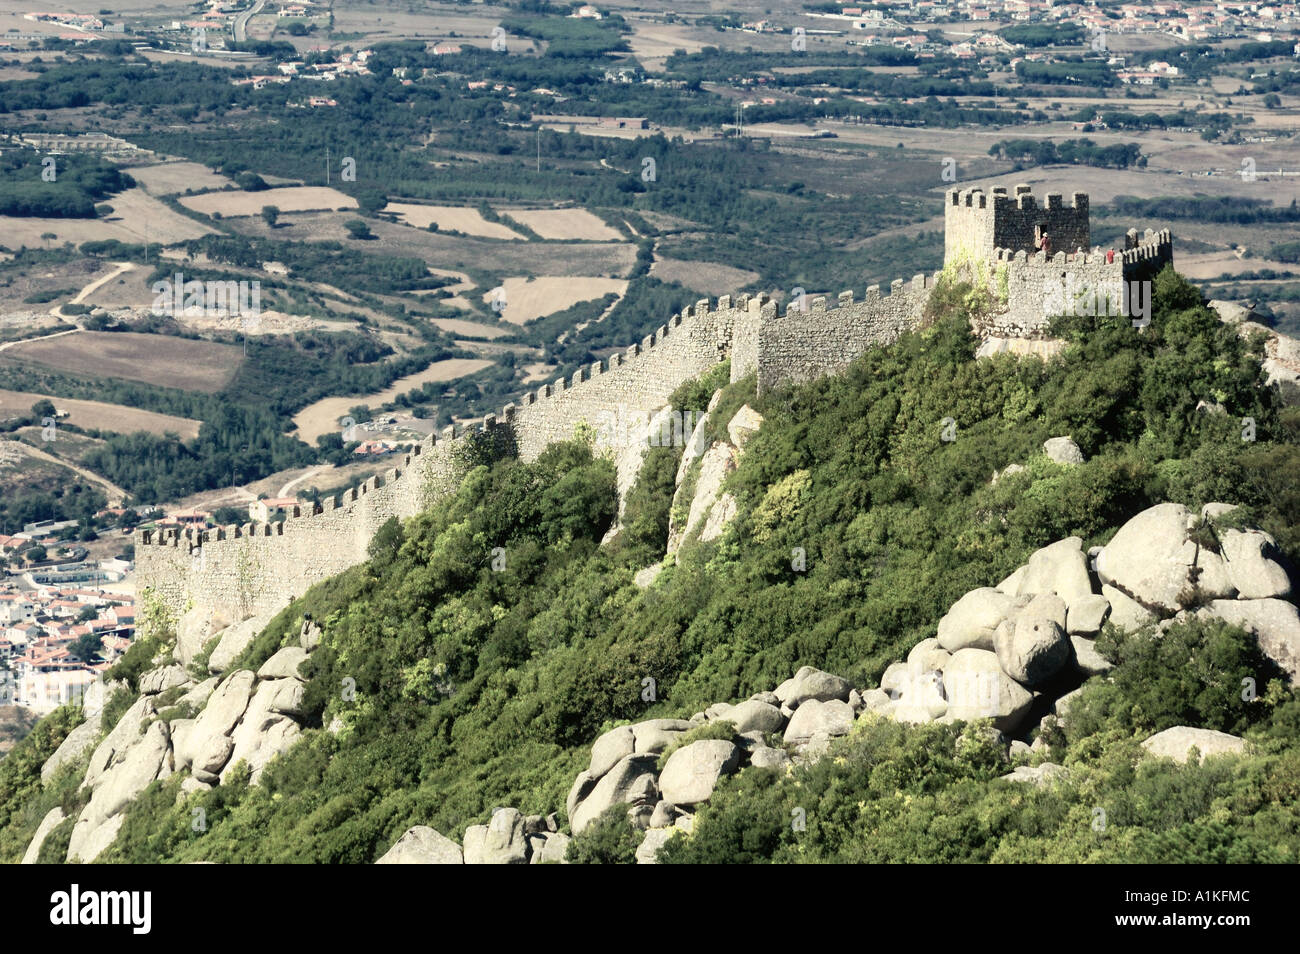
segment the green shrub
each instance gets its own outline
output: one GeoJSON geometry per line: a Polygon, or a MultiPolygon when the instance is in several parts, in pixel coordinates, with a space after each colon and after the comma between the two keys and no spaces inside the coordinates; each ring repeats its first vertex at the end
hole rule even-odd
{"type": "Polygon", "coordinates": [[[565,858],[572,864],[636,864],[635,852],[643,838],[643,833],[634,828],[628,819],[628,805],[612,805],[570,841],[565,858]]]}

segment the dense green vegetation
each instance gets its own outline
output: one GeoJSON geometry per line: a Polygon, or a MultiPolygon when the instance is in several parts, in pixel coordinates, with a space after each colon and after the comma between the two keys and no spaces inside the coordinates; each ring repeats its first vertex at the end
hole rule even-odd
{"type": "Polygon", "coordinates": [[[0,215],[33,217],[76,218],[95,218],[96,202],[133,186],[134,180],[115,166],[96,156],[80,155],[43,156],[33,148],[5,149],[0,159],[0,215]]]}
{"type": "Polygon", "coordinates": [[[1028,139],[1003,140],[990,147],[988,155],[1032,165],[1073,164],[1122,169],[1135,165],[1139,167],[1145,166],[1146,162],[1137,143],[1117,144],[1109,146],[1098,146],[1092,140],[1084,138],[1072,140],[1028,139]]]}
{"type": "MultiPolygon", "coordinates": [[[[1036,548],[1072,533],[1102,543],[1128,516],[1158,500],[1234,501],[1277,538],[1289,560],[1300,554],[1300,489],[1289,475],[1300,473],[1300,418],[1260,385],[1259,354],[1201,306],[1196,291],[1167,269],[1158,279],[1152,326],[1140,333],[1120,319],[1074,318],[1058,323],[1072,345],[1052,364],[1003,357],[976,362],[962,304],[970,290],[952,285],[936,297],[932,326],[863,356],[845,374],[753,399],[753,378],[726,386],[719,412],[748,400],[767,418],[731,481],[741,514],[723,540],[688,546],[649,591],[637,590],[630,574],[661,554],[677,450],[656,448],[627,504],[629,525],[613,546],[598,546],[615,512],[614,469],[578,437],[526,465],[484,446],[454,497],[376,536],[369,562],[315,588],[277,617],[237,663],[253,668],[296,635],[304,613],[323,623],[325,641],[311,658],[306,738],[249,787],[236,780],[176,804],[178,778],[155,784],[134,806],[111,854],[116,860],[371,861],[416,822],[456,836],[502,803],[530,812],[558,811],[595,735],[618,721],[675,715],[772,687],[809,662],[865,683],[927,634],[960,594],[1006,575],[1036,548]],[[1090,459],[1062,469],[1038,452],[1043,438],[1071,433],[1090,459]],[[990,487],[989,474],[1015,460],[1029,468],[990,487]],[[1258,442],[1242,444],[1237,421],[1257,417],[1258,442]],[[1199,397],[1220,401],[1228,415],[1197,413],[1199,397]],[[957,419],[958,440],[940,441],[940,420],[957,419]],[[188,821],[201,805],[210,828],[195,835],[188,821]],[[806,549],[806,571],[792,570],[792,548],[806,549]],[[642,700],[646,677],[655,680],[655,701],[642,700]],[[355,698],[339,695],[346,679],[355,680],[355,698]],[[338,734],[318,730],[338,718],[338,734]]],[[[670,850],[675,860],[1021,860],[1046,855],[1054,860],[1295,860],[1296,725],[1300,708],[1238,630],[1198,625],[1102,643],[1118,664],[1114,682],[1087,689],[1077,722],[1049,745],[1080,774],[1062,790],[1008,789],[986,738],[974,728],[867,726],[834,758],[786,780],[751,770],[724,786],[693,837],[670,850]],[[1134,766],[1137,739],[1183,720],[1253,734],[1265,754],[1225,767],[1134,766]],[[1259,703],[1232,701],[1244,673],[1259,679],[1259,703]],[[1100,839],[1090,826],[1095,806],[1106,809],[1110,834],[1100,839]],[[807,832],[790,830],[791,807],[806,808],[807,832]]],[[[627,860],[629,839],[610,821],[577,848],[592,860],[627,860]]],[[[673,405],[696,409],[725,375],[679,389],[673,405]]],[[[0,845],[17,845],[32,813],[16,808],[0,845]]]]}
{"type": "Polygon", "coordinates": [[[1143,198],[1128,196],[1116,196],[1106,214],[1147,219],[1192,219],[1199,222],[1243,224],[1300,222],[1300,211],[1294,199],[1288,206],[1277,206],[1267,199],[1251,199],[1239,197],[1198,195],[1190,197],[1161,197],[1143,198]]]}
{"type": "Polygon", "coordinates": [[[1269,253],[1269,257],[1290,264],[1300,264],[1300,240],[1291,242],[1279,243],[1273,245],[1269,253]]]}
{"type": "Polygon", "coordinates": [[[1097,123],[1114,130],[1185,129],[1195,129],[1212,136],[1225,132],[1236,122],[1244,121],[1225,113],[1207,113],[1190,110],[1181,110],[1165,114],[1151,113],[1140,114],[1122,110],[1104,110],[1095,106],[1087,106],[1069,118],[1076,122],[1097,123]]]}
{"type": "Polygon", "coordinates": [[[1015,66],[1016,77],[1024,84],[1058,85],[1103,88],[1116,86],[1119,82],[1114,72],[1105,62],[1077,59],[1060,62],[1039,62],[1021,59],[1015,66]]]}
{"type": "Polygon", "coordinates": [[[1018,24],[999,29],[996,34],[1011,43],[1027,47],[1072,46],[1082,44],[1087,38],[1087,32],[1079,24],[1067,23],[1057,24],[1018,24]]]}

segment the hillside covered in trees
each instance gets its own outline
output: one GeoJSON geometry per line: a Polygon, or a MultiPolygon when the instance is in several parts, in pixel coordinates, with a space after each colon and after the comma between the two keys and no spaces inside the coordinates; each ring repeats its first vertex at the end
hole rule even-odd
{"type": "MultiPolygon", "coordinates": [[[[528,464],[482,449],[456,494],[403,525],[391,521],[373,540],[369,561],[313,589],[279,614],[227,670],[257,669],[315,620],[323,637],[305,665],[302,738],[250,783],[238,768],[211,790],[182,790],[186,772],[149,783],[100,861],[373,862],[414,824],[459,838],[501,804],[565,819],[565,797],[596,736],[621,722],[689,715],[713,702],[769,690],[805,663],[869,684],[925,637],[959,595],[1003,578],[1038,548],[1069,535],[1104,544],[1129,517],[1157,502],[1229,502],[1274,537],[1291,568],[1300,554],[1300,416],[1263,383],[1258,342],[1243,340],[1202,304],[1198,291],[1168,268],[1157,278],[1152,325],[1140,332],[1120,318],[1061,318],[1054,329],[1070,343],[1059,359],[974,358],[966,286],[938,294],[926,327],[863,356],[843,374],[755,397],[754,382],[709,375],[678,390],[673,406],[698,411],[720,387],[719,409],[751,404],[765,419],[729,482],[739,514],[719,540],[686,545],[647,589],[632,576],[664,555],[679,448],[651,449],[613,541],[601,544],[617,513],[615,469],[581,432],[528,464]],[[1070,433],[1087,460],[1065,468],[1040,453],[1044,439],[1070,433]],[[991,473],[1017,461],[1027,468],[1014,480],[989,481],[991,473]],[[1242,441],[1241,418],[1255,419],[1255,441],[1242,441]],[[956,440],[942,440],[944,418],[957,421],[956,440]]],[[[1071,781],[1043,789],[1009,785],[988,740],[961,723],[912,727],[864,719],[819,762],[785,771],[750,767],[720,785],[689,836],[671,841],[661,862],[854,861],[1295,861],[1300,858],[1300,698],[1266,666],[1252,637],[1233,627],[1194,622],[1122,635],[1109,626],[1097,641],[1115,669],[1086,686],[1077,720],[1045,740],[1052,759],[1074,769],[1071,781]],[[1178,723],[1242,733],[1256,748],[1240,758],[1185,765],[1140,759],[1139,740],[1178,723]],[[1257,698],[1209,691],[1261,675],[1257,698]],[[791,809],[805,809],[807,830],[791,828],[791,809]],[[1108,825],[1094,826],[1096,806],[1107,805],[1108,825]]],[[[42,844],[41,859],[60,860],[86,798],[84,757],[41,782],[40,767],[81,715],[60,709],[0,762],[0,858],[17,860],[52,807],[68,814],[42,844]]],[[[153,657],[170,653],[173,632],[137,645],[109,676],[129,684],[104,710],[104,732],[127,710],[153,657]]],[[[573,840],[570,860],[632,861],[628,821],[612,816],[573,840]]]]}

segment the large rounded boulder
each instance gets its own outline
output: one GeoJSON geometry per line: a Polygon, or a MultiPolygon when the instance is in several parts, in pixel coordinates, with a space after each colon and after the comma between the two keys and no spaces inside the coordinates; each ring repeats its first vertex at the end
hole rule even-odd
{"type": "Polygon", "coordinates": [[[1008,620],[1001,625],[995,635],[995,651],[1002,671],[1021,684],[1031,688],[1040,687],[1068,665],[1072,656],[1072,648],[1063,628],[1064,619],[1055,617],[1039,605],[1033,604],[1012,620],[1008,620]]]}
{"type": "Polygon", "coordinates": [[[938,646],[952,654],[964,648],[993,649],[993,632],[1023,601],[990,587],[982,587],[968,592],[956,602],[939,622],[937,633],[938,646]]]}
{"type": "Polygon", "coordinates": [[[740,761],[740,749],[727,740],[700,740],[681,747],[670,755],[659,778],[659,788],[663,799],[674,805],[693,805],[708,800],[721,777],[735,771],[740,761]]]}
{"type": "Polygon", "coordinates": [[[1180,599],[1190,592],[1192,570],[1196,561],[1197,545],[1188,539],[1188,528],[1199,522],[1199,517],[1179,503],[1164,503],[1147,509],[1126,522],[1097,556],[1096,567],[1101,581],[1125,593],[1138,603],[1163,615],[1172,615],[1181,608],[1180,599]]]}
{"type": "Polygon", "coordinates": [[[990,651],[966,647],[955,653],[944,670],[944,689],[949,703],[945,719],[958,720],[992,719],[995,727],[1004,732],[1012,733],[1020,727],[1033,702],[1032,694],[1003,671],[996,654],[990,651]]]}

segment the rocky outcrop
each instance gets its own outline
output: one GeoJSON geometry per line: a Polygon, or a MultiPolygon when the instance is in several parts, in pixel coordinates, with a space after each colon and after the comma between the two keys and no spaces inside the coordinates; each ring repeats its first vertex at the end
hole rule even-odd
{"type": "Polygon", "coordinates": [[[500,808],[494,811],[487,825],[470,826],[466,830],[463,842],[464,864],[523,864],[564,863],[570,838],[556,830],[555,816],[524,816],[513,808],[500,808]]]}
{"type": "Polygon", "coordinates": [[[1003,780],[1023,784],[1030,784],[1040,788],[1050,787],[1053,783],[1068,781],[1072,774],[1068,768],[1051,762],[1045,762],[1035,766],[1019,765],[1009,774],[1001,777],[1003,780]]]}
{"type": "Polygon", "coordinates": [[[1084,462],[1084,457],[1080,449],[1074,441],[1068,436],[1049,438],[1043,445],[1043,450],[1050,460],[1063,465],[1076,465],[1084,462]]]}
{"type": "Polygon", "coordinates": [[[141,675],[139,682],[139,691],[141,695],[156,695],[173,688],[192,685],[193,681],[185,669],[178,665],[169,665],[156,668],[141,675]]]}
{"type": "Polygon", "coordinates": [[[1262,366],[1268,385],[1277,384],[1282,387],[1284,399],[1288,397],[1288,389],[1291,389],[1290,400],[1294,402],[1295,389],[1300,388],[1300,340],[1278,332],[1259,321],[1260,315],[1255,312],[1255,304],[1224,301],[1209,301],[1209,307],[1215,310],[1225,323],[1235,326],[1239,335],[1245,339],[1257,334],[1263,334],[1265,351],[1262,366]]]}
{"type": "Polygon", "coordinates": [[[1273,558],[1277,551],[1273,539],[1263,532],[1225,529],[1207,540],[1201,530],[1214,531],[1210,508],[1216,513],[1224,512],[1224,505],[1209,505],[1200,515],[1179,504],[1170,503],[1155,506],[1129,520],[1096,557],[1096,569],[1101,582],[1126,596],[1143,609],[1160,617],[1171,616],[1187,606],[1208,600],[1240,598],[1244,599],[1283,598],[1291,594],[1291,583],[1284,569],[1273,558]]]}
{"type": "Polygon", "coordinates": [[[1253,633],[1256,637],[1263,652],[1289,674],[1291,686],[1300,686],[1300,617],[1294,604],[1280,599],[1247,599],[1243,600],[1213,600],[1198,613],[1217,617],[1253,633]]]}
{"type": "Polygon", "coordinates": [[[122,751],[122,757],[96,777],[91,798],[80,814],[73,828],[67,854],[67,860],[92,861],[111,842],[122,822],[121,811],[154,780],[168,777],[174,769],[167,722],[151,723],[144,735],[122,751]]]}
{"type": "Polygon", "coordinates": [[[466,830],[463,842],[465,864],[527,864],[529,855],[523,816],[515,808],[501,808],[494,812],[488,825],[472,826],[466,830]]]}
{"type": "Polygon", "coordinates": [[[677,749],[668,759],[658,781],[659,790],[663,799],[671,805],[691,806],[708,800],[721,777],[735,771],[740,761],[740,749],[731,742],[723,740],[700,740],[677,749]]]}
{"type": "Polygon", "coordinates": [[[76,763],[85,753],[96,746],[102,730],[102,714],[105,703],[114,692],[124,690],[125,686],[120,683],[105,684],[102,679],[92,684],[82,698],[82,710],[86,719],[73,729],[41,767],[41,781],[46,785],[62,765],[76,763]]]}
{"type": "Polygon", "coordinates": [[[55,807],[49,811],[38,826],[21,860],[21,864],[35,864],[38,860],[41,848],[49,834],[67,818],[61,808],[55,807]]]}
{"type": "Polygon", "coordinates": [[[1193,749],[1197,749],[1202,757],[1210,756],[1240,754],[1245,751],[1246,742],[1242,738],[1214,730],[1184,726],[1176,726],[1155,734],[1142,743],[1142,747],[1154,756],[1169,758],[1182,764],[1190,760],[1193,749]]]}
{"type": "Polygon", "coordinates": [[[455,842],[428,826],[416,826],[407,830],[399,839],[382,857],[377,860],[375,864],[464,864],[463,850],[455,842]]]}
{"type": "Polygon", "coordinates": [[[208,671],[213,674],[223,674],[270,621],[270,616],[254,616],[227,627],[220,632],[220,638],[208,661],[208,671]]]}
{"type": "Polygon", "coordinates": [[[570,812],[570,826],[574,834],[578,834],[610,807],[620,804],[653,806],[658,799],[656,781],[656,767],[657,757],[651,754],[630,754],[620,759],[605,773],[599,777],[586,773],[588,782],[592,782],[587,794],[579,796],[570,812]]]}
{"type": "Polygon", "coordinates": [[[747,405],[734,414],[727,425],[728,441],[714,441],[707,446],[706,429],[722,392],[715,392],[707,413],[702,415],[686,445],[679,465],[668,538],[667,553],[672,556],[689,538],[705,542],[718,539],[736,516],[738,505],[734,496],[722,490],[725,480],[735,471],[746,444],[762,425],[763,417],[747,405]],[[676,515],[684,509],[686,513],[685,522],[679,521],[676,515]],[[687,478],[694,474],[693,482],[687,478]]]}
{"type": "MultiPolygon", "coordinates": [[[[164,780],[176,773],[188,773],[182,782],[182,795],[204,789],[228,777],[236,764],[245,763],[250,770],[250,784],[256,784],[269,761],[293,745],[302,730],[295,717],[302,714],[303,682],[297,670],[320,639],[319,627],[304,622],[296,645],[279,650],[256,674],[244,669],[194,685],[182,666],[166,663],[140,675],[140,695],[90,754],[81,784],[91,795],[74,822],[66,860],[93,861],[115,838],[130,803],[153,782],[164,780]],[[185,688],[173,707],[160,708],[158,702],[185,688]],[[195,717],[174,714],[199,710],[195,717]]],[[[51,773],[74,757],[61,746],[46,764],[51,773]]],[[[83,735],[71,748],[88,748],[83,735]]],[[[34,837],[29,853],[39,853],[40,845],[34,837]]],[[[99,722],[85,722],[91,726],[97,735],[99,722]]],[[[42,841],[49,831],[37,833],[42,841]]]]}
{"type": "Polygon", "coordinates": [[[1293,590],[1285,569],[1274,558],[1277,551],[1273,538],[1256,530],[1216,529],[1214,523],[1235,508],[1224,504],[1208,504],[1197,514],[1178,504],[1160,504],[1134,516],[1094,555],[1095,579],[1080,538],[1071,537],[1046,546],[995,587],[979,587],[958,599],[938,624],[936,636],[915,646],[905,663],[892,663],[882,676],[879,689],[862,696],[867,708],[909,723],[992,718],[996,727],[1012,736],[1023,732],[1037,693],[1049,691],[1057,698],[1088,677],[1104,675],[1112,666],[1096,649],[1093,641],[1107,623],[1130,630],[1195,611],[1206,617],[1218,617],[1255,634],[1262,650],[1290,675],[1294,685],[1300,677],[1300,618],[1295,605],[1282,598],[1293,590]]]}

